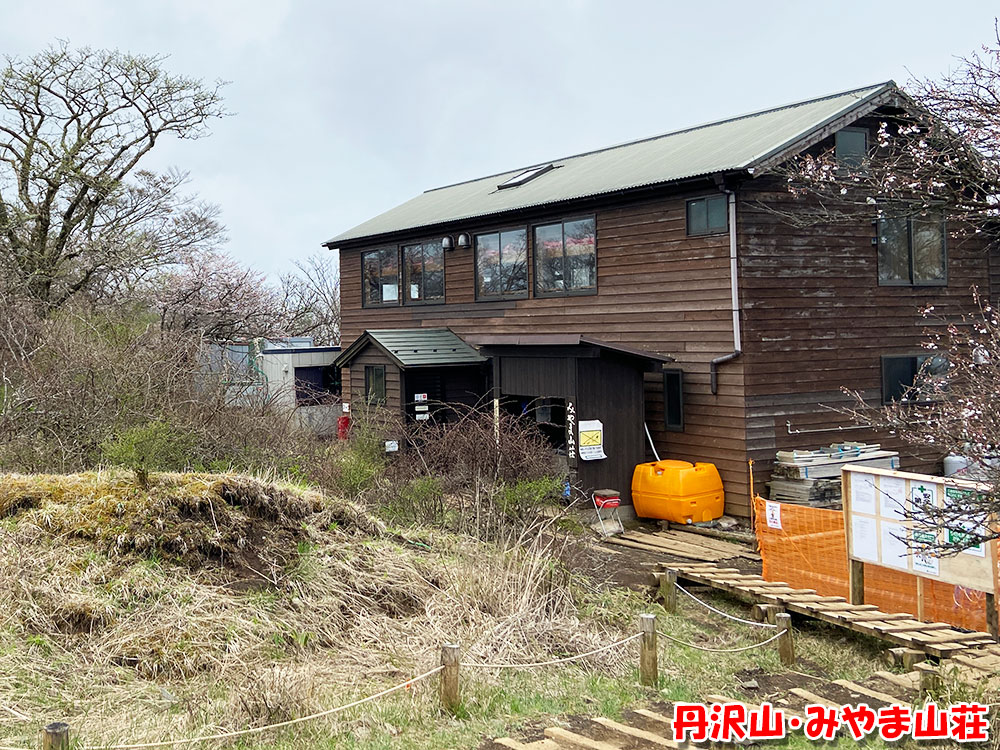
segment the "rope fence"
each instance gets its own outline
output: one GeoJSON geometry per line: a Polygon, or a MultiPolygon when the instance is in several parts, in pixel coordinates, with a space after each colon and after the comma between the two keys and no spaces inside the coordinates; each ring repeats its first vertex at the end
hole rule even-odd
{"type": "Polygon", "coordinates": [[[780,632],[763,641],[742,647],[726,649],[720,649],[702,646],[686,642],[662,631],[657,631],[659,635],[681,645],[701,651],[716,653],[736,653],[748,651],[767,645],[783,637],[784,633],[780,632]]]}
{"type": "Polygon", "coordinates": [[[733,621],[752,626],[767,628],[776,628],[778,625],[765,622],[759,622],[743,619],[716,608],[698,598],[693,594],[682,587],[675,581],[674,584],[678,590],[705,608],[733,621]]]}
{"type": "MultiPolygon", "coordinates": [[[[656,628],[656,614],[639,615],[639,630],[628,636],[580,654],[543,661],[523,663],[486,663],[470,662],[460,665],[460,647],[456,644],[442,644],[439,665],[412,678],[376,693],[340,706],[265,726],[220,732],[173,740],[104,745],[70,744],[70,726],[62,722],[46,725],[42,731],[41,750],[69,750],[73,747],[82,750],[145,750],[190,745],[259,734],[316,720],[373,702],[439,674],[440,704],[447,711],[455,715],[460,709],[459,666],[483,670],[542,668],[576,661],[639,641],[639,679],[642,686],[658,686],[658,635],[681,646],[712,653],[739,653],[763,647],[776,642],[782,665],[791,666],[795,660],[789,614],[782,612],[774,615],[775,623],[762,626],[777,628],[777,633],[763,641],[738,648],[713,648],[686,642],[656,628]]],[[[705,607],[732,620],[751,625],[763,625],[732,616],[698,599],[676,584],[676,573],[672,578],[665,576],[661,580],[661,592],[670,591],[673,601],[665,597],[667,611],[676,611],[676,588],[680,590],[705,607]],[[663,585],[668,581],[674,586],[663,585]]],[[[31,748],[0,745],[0,750],[32,750],[31,748]]]]}
{"type": "Polygon", "coordinates": [[[468,663],[464,665],[474,668],[491,669],[498,669],[511,668],[516,669],[545,667],[580,660],[599,653],[624,645],[641,637],[642,633],[637,633],[615,642],[581,654],[542,662],[538,662],[518,664],[510,664],[468,663]]]}

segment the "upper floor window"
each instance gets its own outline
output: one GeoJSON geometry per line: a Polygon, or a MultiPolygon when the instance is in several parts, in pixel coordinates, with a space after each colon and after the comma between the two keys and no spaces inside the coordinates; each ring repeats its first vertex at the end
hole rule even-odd
{"type": "Polygon", "coordinates": [[[363,301],[363,306],[395,305],[399,303],[399,280],[398,253],[396,248],[385,248],[362,253],[363,301]]]}
{"type": "Polygon", "coordinates": [[[878,272],[880,285],[943,285],[947,283],[947,273],[945,223],[939,219],[928,217],[911,217],[907,218],[885,218],[878,221],[878,272]]]}
{"type": "Polygon", "coordinates": [[[528,272],[527,233],[525,229],[475,235],[476,293],[477,299],[524,298],[528,296],[528,272]]]}
{"type": "Polygon", "coordinates": [[[728,228],[728,212],[727,195],[719,194],[687,201],[686,212],[687,235],[701,235],[727,232],[728,228]]]}
{"type": "Polygon", "coordinates": [[[867,130],[862,128],[845,128],[835,133],[835,156],[837,163],[850,169],[857,169],[862,166],[867,156],[867,130]]]}
{"type": "Polygon", "coordinates": [[[581,294],[596,293],[597,283],[596,240],[596,226],[594,217],[574,220],[534,227],[535,294],[539,296],[550,296],[564,294],[581,294]]]}
{"type": "Polygon", "coordinates": [[[404,303],[409,304],[443,301],[445,297],[444,251],[441,239],[412,245],[403,246],[404,295],[404,303]]]}

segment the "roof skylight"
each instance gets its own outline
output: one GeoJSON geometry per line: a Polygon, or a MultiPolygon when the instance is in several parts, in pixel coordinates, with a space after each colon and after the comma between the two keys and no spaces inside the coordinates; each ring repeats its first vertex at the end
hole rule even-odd
{"type": "Polygon", "coordinates": [[[554,168],[554,164],[549,164],[531,168],[523,171],[506,180],[498,185],[498,189],[504,189],[519,186],[545,173],[554,168]]]}

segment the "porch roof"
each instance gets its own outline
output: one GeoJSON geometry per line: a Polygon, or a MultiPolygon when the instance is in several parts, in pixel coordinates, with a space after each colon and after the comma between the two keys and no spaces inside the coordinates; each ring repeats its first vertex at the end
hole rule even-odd
{"type": "Polygon", "coordinates": [[[486,361],[485,357],[448,328],[418,328],[414,329],[393,329],[367,330],[337,358],[335,365],[339,367],[347,366],[369,343],[382,351],[401,369],[435,366],[475,365],[486,361]]]}

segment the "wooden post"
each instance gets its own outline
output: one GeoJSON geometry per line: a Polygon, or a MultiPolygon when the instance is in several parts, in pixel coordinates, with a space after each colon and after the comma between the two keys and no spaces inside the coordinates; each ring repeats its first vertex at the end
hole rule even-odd
{"type": "Polygon", "coordinates": [[[766,622],[770,624],[776,624],[775,619],[776,614],[785,611],[781,606],[770,604],[758,603],[753,605],[751,611],[751,615],[754,620],[758,622],[766,622]]]}
{"type": "Polygon", "coordinates": [[[444,668],[440,674],[440,696],[442,707],[454,714],[457,710],[460,702],[459,693],[459,646],[455,644],[443,644],[441,652],[441,664],[444,668]]]}
{"type": "Polygon", "coordinates": [[[641,614],[639,620],[641,636],[640,641],[640,682],[643,686],[654,687],[658,686],[658,664],[656,618],[655,614],[641,614]]]}
{"type": "Polygon", "coordinates": [[[849,601],[853,604],[864,604],[864,563],[856,560],[850,560],[849,571],[849,578],[850,590],[849,601]]]}
{"type": "Polygon", "coordinates": [[[789,614],[782,612],[775,614],[775,623],[778,627],[779,635],[777,641],[779,654],[782,665],[787,667],[795,664],[795,655],[794,650],[793,635],[791,627],[791,618],[789,614]]]}
{"type": "Polygon", "coordinates": [[[934,694],[940,689],[941,681],[941,675],[938,667],[926,662],[922,662],[915,665],[920,674],[920,692],[921,696],[925,696],[934,694]]]}
{"type": "Polygon", "coordinates": [[[70,728],[68,724],[60,722],[56,722],[48,725],[43,728],[42,741],[42,750],[69,750],[70,746],[70,728]]]}
{"type": "Polygon", "coordinates": [[[1000,640],[1000,625],[996,603],[995,594],[987,592],[985,596],[986,619],[988,632],[993,636],[994,640],[1000,640]]]}
{"type": "Polygon", "coordinates": [[[668,569],[664,571],[659,580],[660,586],[660,595],[663,600],[664,609],[671,614],[675,614],[677,610],[677,571],[668,569]]]}
{"type": "Polygon", "coordinates": [[[916,619],[921,622],[925,621],[925,582],[923,576],[916,576],[916,619]]]}

